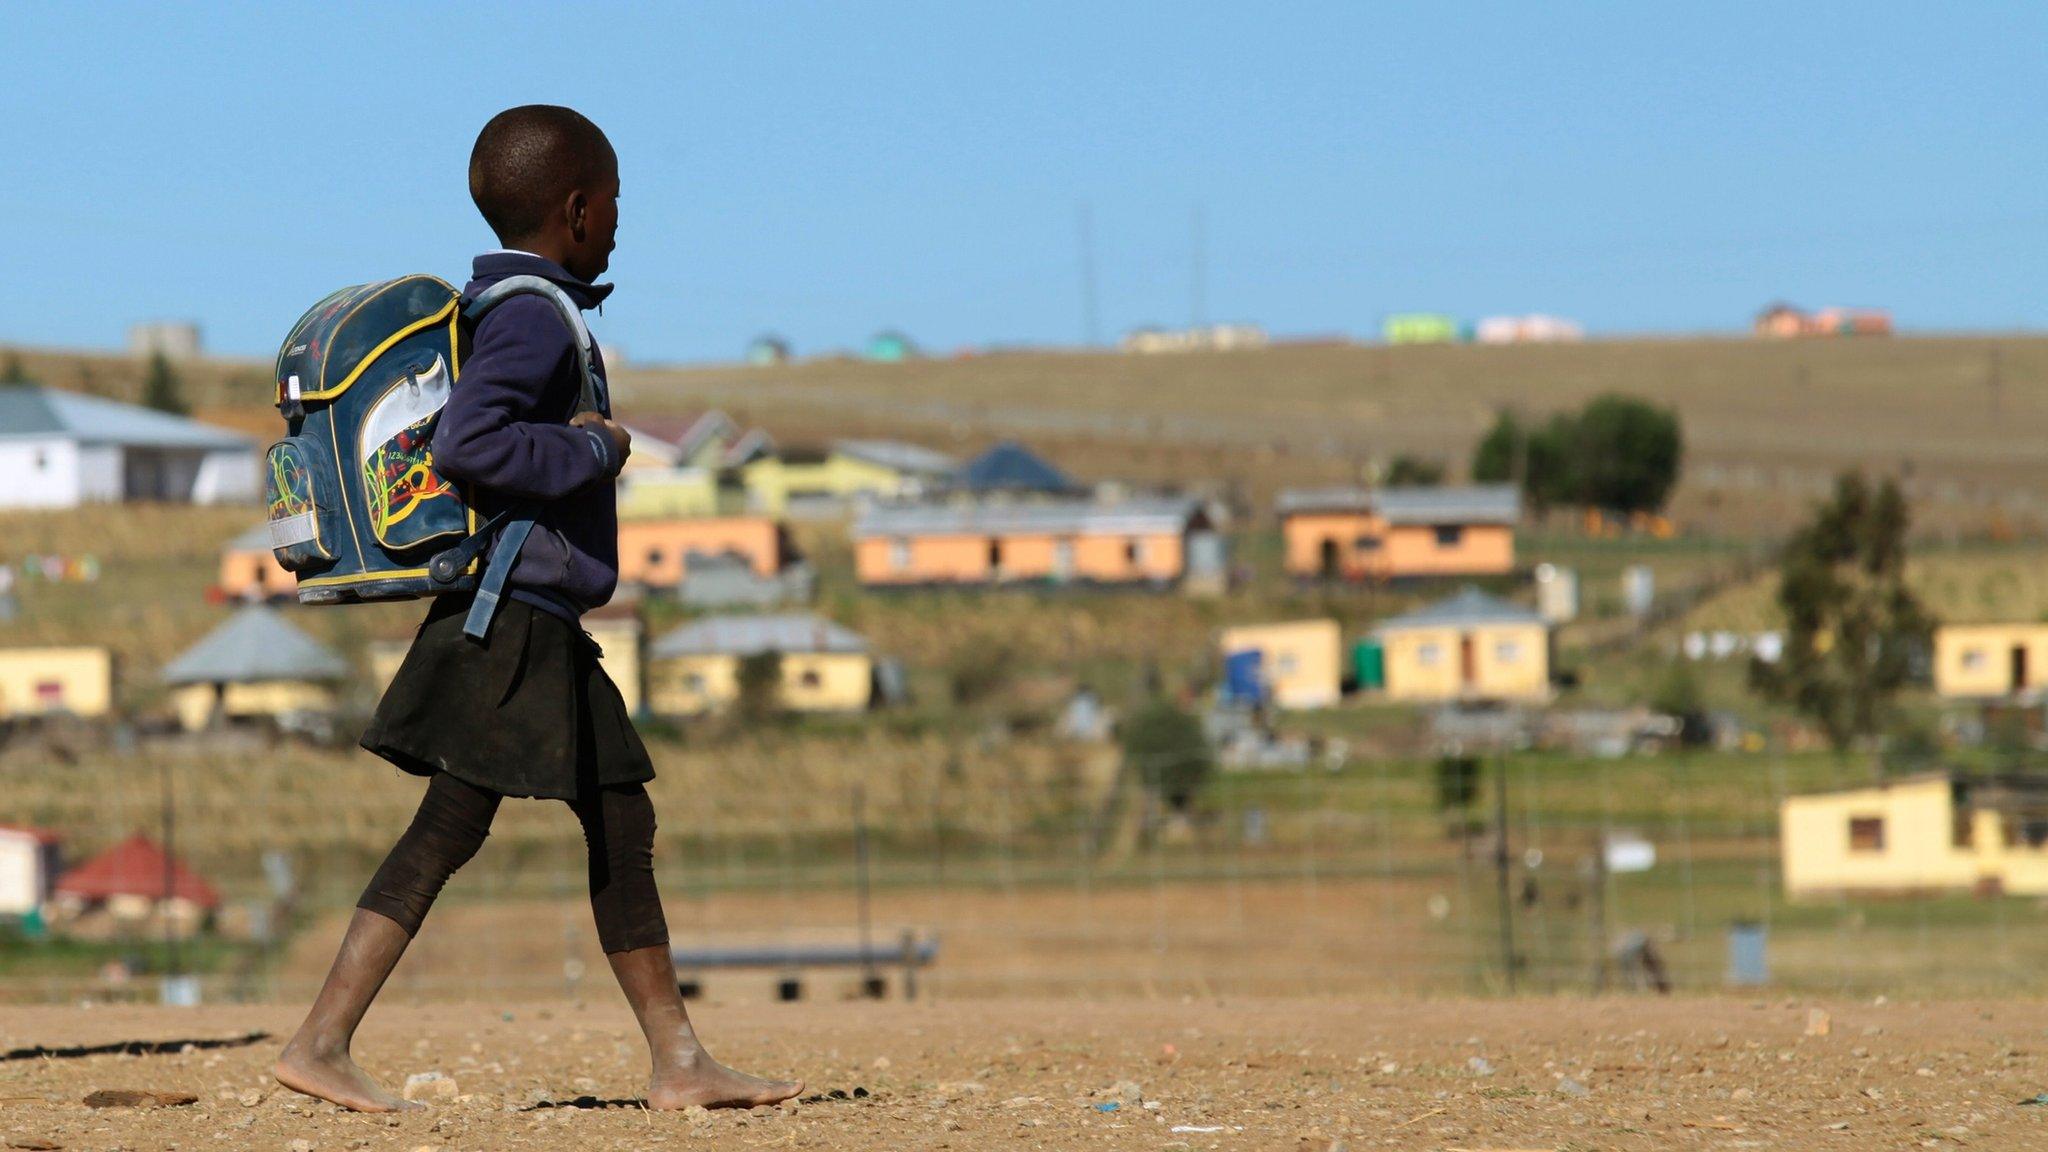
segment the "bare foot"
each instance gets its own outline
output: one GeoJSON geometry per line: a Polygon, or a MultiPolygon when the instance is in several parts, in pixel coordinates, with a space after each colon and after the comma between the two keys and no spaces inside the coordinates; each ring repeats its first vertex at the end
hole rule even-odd
{"type": "Polygon", "coordinates": [[[403,1099],[380,1086],[357,1066],[346,1051],[319,1053],[295,1038],[285,1049],[273,1067],[273,1075],[284,1086],[300,1093],[328,1101],[357,1112],[380,1113],[420,1110],[424,1105],[403,1099]]]}
{"type": "Polygon", "coordinates": [[[802,1081],[773,1081],[741,1073],[725,1067],[701,1051],[670,1068],[657,1072],[648,1090],[648,1108],[655,1110],[668,1110],[699,1106],[709,1108],[739,1108],[774,1104],[800,1095],[804,1086],[802,1081]]]}

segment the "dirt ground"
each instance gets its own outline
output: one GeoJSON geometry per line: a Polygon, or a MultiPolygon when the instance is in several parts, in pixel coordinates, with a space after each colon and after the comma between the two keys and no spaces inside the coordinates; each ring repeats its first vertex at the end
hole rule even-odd
{"type": "MultiPolygon", "coordinates": [[[[751,1113],[650,1114],[633,1104],[645,1058],[624,1007],[610,1002],[379,1006],[357,1041],[365,1067],[392,1082],[428,1070],[454,1077],[459,1095],[424,1112],[397,1118],[350,1115],[276,1088],[266,1074],[279,1040],[153,1055],[15,1056],[0,1062],[0,1137],[11,1148],[347,1150],[632,1149],[663,1146],[947,1149],[1137,1147],[1160,1149],[1864,1149],[1950,1146],[2013,1149],[2048,1146],[2048,1109],[2020,1105],[2048,1085],[2041,1049],[2048,1004],[1615,999],[1592,1001],[1119,1000],[701,1005],[696,1018],[715,1051],[744,1069],[803,1076],[821,1100],[751,1113]],[[192,1092],[198,1103],[154,1110],[87,1108],[90,1091],[123,1088],[192,1092]]],[[[219,1038],[292,1026],[292,1007],[179,1009],[0,1009],[0,1049],[219,1038]]]]}

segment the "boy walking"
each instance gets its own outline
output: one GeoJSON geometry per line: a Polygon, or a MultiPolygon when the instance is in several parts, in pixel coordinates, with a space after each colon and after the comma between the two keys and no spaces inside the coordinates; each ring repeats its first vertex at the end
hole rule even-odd
{"type": "MultiPolygon", "coordinates": [[[[630,452],[630,435],[611,419],[598,363],[598,411],[575,412],[583,386],[572,335],[549,301],[517,295],[483,316],[433,439],[435,469],[467,486],[482,517],[516,506],[535,519],[488,634],[480,643],[462,634],[469,597],[436,599],[362,739],[362,745],[429,783],[417,815],[365,889],[316,1004],[273,1068],[285,1086],[362,1112],[415,1109],[357,1068],[349,1052],[353,1033],[448,878],[478,851],[504,796],[562,799],[581,823],[588,853],[589,890],[601,945],[649,1045],[653,1071],[646,1099],[651,1108],[750,1106],[790,1099],[803,1085],[748,1076],[718,1065],[698,1042],[678,992],[651,861],[656,818],[643,784],[654,776],[651,761],[578,618],[611,598],[618,577],[614,479],[630,452]]],[[[466,301],[510,276],[540,275],[586,310],[602,303],[612,286],[592,282],[606,271],[617,227],[618,167],[610,142],[592,122],[568,108],[530,104],[500,113],[480,133],[469,161],[470,194],[503,247],[476,258],[466,301]]]]}

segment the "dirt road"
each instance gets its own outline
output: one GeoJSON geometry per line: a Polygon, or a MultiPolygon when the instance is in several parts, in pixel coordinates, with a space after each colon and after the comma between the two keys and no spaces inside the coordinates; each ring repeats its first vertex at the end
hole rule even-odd
{"type": "MultiPolygon", "coordinates": [[[[702,1005],[696,1014],[715,1051],[745,1069],[807,1077],[811,1093],[847,1095],[759,1113],[649,1114],[633,1104],[645,1057],[622,1007],[591,1004],[379,1006],[357,1042],[366,1067],[392,1082],[433,1070],[455,1079],[459,1094],[424,1113],[395,1118],[349,1115],[276,1089],[265,1074],[278,1042],[158,1055],[41,1056],[0,1061],[0,1141],[10,1147],[82,1149],[434,1149],[720,1147],[987,1149],[1001,1148],[1326,1149],[2020,1148],[2048,1146],[2048,1109],[2018,1105],[2048,1085],[2040,1049],[2048,1005],[1815,1003],[1774,1000],[1276,1001],[963,1002],[931,1004],[702,1005]],[[148,1111],[86,1108],[86,1094],[114,1087],[195,1093],[197,1104],[148,1111]]],[[[104,1008],[0,1010],[0,1048],[220,1037],[291,1026],[292,1008],[104,1008]]]]}

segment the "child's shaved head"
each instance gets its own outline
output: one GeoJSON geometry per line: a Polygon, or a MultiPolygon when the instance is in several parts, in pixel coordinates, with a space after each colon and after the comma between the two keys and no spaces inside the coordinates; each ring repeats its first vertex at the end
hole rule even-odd
{"type": "Polygon", "coordinates": [[[603,132],[586,117],[569,108],[549,105],[526,105],[502,111],[487,123],[476,140],[469,163],[469,186],[473,201],[503,244],[534,236],[573,191],[587,188],[616,171],[617,157],[603,132]]]}

